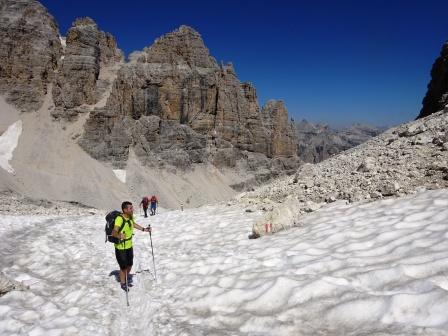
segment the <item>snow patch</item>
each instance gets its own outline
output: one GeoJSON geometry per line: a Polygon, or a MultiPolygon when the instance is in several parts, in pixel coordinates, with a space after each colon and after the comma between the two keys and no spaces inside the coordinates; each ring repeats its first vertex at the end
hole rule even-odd
{"type": "Polygon", "coordinates": [[[60,39],[61,44],[64,49],[66,48],[66,37],[61,36],[59,37],[60,39]]]}
{"type": "Polygon", "coordinates": [[[113,171],[115,175],[122,183],[126,183],[126,170],[117,169],[113,170],[113,171]]]}
{"type": "Polygon", "coordinates": [[[16,173],[9,163],[9,162],[13,157],[13,153],[18,144],[19,138],[22,132],[22,121],[20,120],[9,126],[7,130],[0,136],[0,167],[12,174],[16,173]]]}
{"type": "MultiPolygon", "coordinates": [[[[60,36],[59,35],[60,42],[62,46],[63,50],[63,52],[65,52],[66,46],[66,37],[60,36]]],[[[64,60],[65,56],[66,55],[61,55],[60,60],[60,61],[64,60]]]]}
{"type": "Polygon", "coordinates": [[[255,240],[247,239],[247,231],[263,214],[245,212],[237,206],[215,205],[181,211],[172,211],[145,218],[138,211],[135,222],[143,226],[152,225],[152,237],[135,229],[133,279],[134,285],[129,292],[130,308],[126,307],[125,295],[115,277],[118,271],[113,244],[104,244],[103,216],[80,217],[4,216],[0,231],[0,271],[15,281],[24,281],[30,290],[9,292],[0,299],[0,335],[128,335],[413,335],[446,335],[448,330],[448,208],[448,189],[422,192],[405,198],[342,206],[332,206],[301,217],[302,226],[255,240]],[[154,263],[157,271],[157,282],[154,276],[154,263]]]}

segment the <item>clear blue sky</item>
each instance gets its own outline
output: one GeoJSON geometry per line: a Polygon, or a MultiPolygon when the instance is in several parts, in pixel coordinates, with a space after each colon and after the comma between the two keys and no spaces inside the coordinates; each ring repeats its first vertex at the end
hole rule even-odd
{"type": "Polygon", "coordinates": [[[233,62],[240,81],[251,81],[256,86],[260,105],[272,98],[284,100],[291,116],[297,120],[304,118],[316,122],[327,122],[336,126],[356,122],[365,122],[376,125],[392,125],[413,119],[418,115],[430,76],[430,69],[444,41],[448,40],[448,0],[416,1],[361,1],[279,1],[148,1],[140,0],[112,1],[78,0],[74,1],[44,0],[42,2],[56,18],[63,36],[77,16],[91,16],[102,30],[110,32],[116,37],[119,46],[126,54],[152,44],[155,38],[174,29],[183,24],[189,25],[199,31],[211,53],[218,61],[233,62]]]}

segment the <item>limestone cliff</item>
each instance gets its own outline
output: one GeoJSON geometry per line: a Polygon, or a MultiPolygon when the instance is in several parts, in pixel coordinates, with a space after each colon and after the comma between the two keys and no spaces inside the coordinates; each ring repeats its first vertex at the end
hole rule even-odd
{"type": "Polygon", "coordinates": [[[99,30],[95,22],[89,18],[80,18],[75,21],[69,30],[66,39],[66,45],[63,56],[60,62],[53,90],[53,97],[56,108],[52,113],[54,117],[71,118],[81,112],[86,112],[80,107],[84,105],[94,105],[99,101],[102,90],[103,84],[99,79],[100,75],[100,71],[105,71],[105,68],[112,66],[123,61],[123,54],[117,47],[116,42],[112,35],[99,30]]]}
{"type": "Polygon", "coordinates": [[[262,110],[262,113],[264,124],[269,133],[270,138],[268,142],[270,145],[270,150],[268,154],[270,157],[281,156],[291,156],[291,153],[296,153],[297,139],[293,125],[288,119],[288,113],[282,101],[271,100],[266,103],[262,110]]]}
{"type": "Polygon", "coordinates": [[[260,153],[269,157],[281,156],[290,157],[295,156],[294,133],[289,131],[287,112],[283,104],[269,105],[265,112],[260,111],[255,89],[250,83],[240,83],[232,64],[219,65],[210,54],[198,32],[187,26],[182,27],[157,39],[152,46],[130,55],[130,61],[120,68],[105,107],[95,109],[86,124],[84,136],[79,140],[83,148],[95,158],[105,161],[112,161],[118,167],[125,165],[130,148],[135,148],[136,153],[145,164],[152,166],[170,165],[184,169],[194,163],[210,162],[218,166],[234,166],[237,160],[244,156],[243,152],[260,153]]]}
{"type": "Polygon", "coordinates": [[[23,111],[35,111],[41,106],[49,84],[54,78],[54,71],[60,58],[62,50],[57,24],[54,19],[39,2],[32,0],[0,0],[0,39],[1,43],[0,54],[0,92],[6,95],[8,102],[12,103],[23,111]]]}

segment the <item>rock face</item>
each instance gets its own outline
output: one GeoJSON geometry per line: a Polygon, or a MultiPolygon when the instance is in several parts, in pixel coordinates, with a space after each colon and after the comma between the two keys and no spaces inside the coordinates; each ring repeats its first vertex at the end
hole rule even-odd
{"type": "MultiPolygon", "coordinates": [[[[238,160],[259,153],[271,158],[281,156],[286,158],[295,156],[294,133],[288,122],[287,112],[282,103],[272,103],[261,112],[258,105],[255,88],[251,84],[239,82],[232,64],[218,66],[214,58],[210,56],[199,33],[187,26],[182,27],[156,40],[152,46],[130,55],[130,61],[120,68],[105,107],[95,109],[86,123],[84,135],[80,140],[81,146],[95,158],[113,163],[116,167],[123,167],[128,157],[129,149],[133,148],[139,159],[147,165],[159,167],[168,166],[184,169],[195,163],[211,163],[219,167],[234,167],[238,160]]],[[[267,168],[273,163],[269,162],[263,168],[267,168]]]]}
{"type": "MultiPolygon", "coordinates": [[[[242,195],[236,202],[244,204],[253,211],[259,209],[266,211],[266,221],[273,221],[276,230],[300,224],[300,215],[317,209],[326,204],[339,200],[347,202],[364,201],[393,196],[400,196],[416,192],[422,188],[435,189],[448,187],[448,112],[441,111],[424,118],[390,129],[378,136],[360,145],[317,164],[306,164],[300,167],[294,176],[285,177],[251,192],[242,195]]],[[[260,234],[264,229],[260,227],[260,234]]]]}
{"type": "Polygon", "coordinates": [[[209,51],[205,46],[201,37],[195,30],[187,26],[181,26],[175,31],[167,34],[155,40],[154,44],[144,49],[143,52],[138,61],[142,63],[148,63],[171,64],[184,65],[189,67],[208,68],[216,68],[218,67],[215,59],[209,55],[209,51]]]}
{"type": "Polygon", "coordinates": [[[99,80],[100,73],[105,67],[112,66],[123,61],[123,54],[117,47],[115,39],[110,34],[100,31],[94,21],[89,18],[80,18],[75,21],[68,32],[66,39],[66,46],[60,64],[53,89],[53,97],[56,108],[52,116],[70,118],[83,111],[77,107],[84,105],[93,105],[99,101],[101,92],[101,84],[99,80]]]}
{"type": "Polygon", "coordinates": [[[423,100],[423,106],[418,117],[416,118],[423,118],[433,113],[444,109],[445,106],[448,105],[448,41],[443,46],[439,57],[438,57],[433,65],[431,72],[431,80],[428,86],[428,90],[423,100]]]}
{"type": "Polygon", "coordinates": [[[379,135],[384,129],[361,124],[355,124],[345,129],[339,130],[334,129],[324,124],[313,124],[305,120],[295,123],[298,140],[298,148],[297,149],[299,157],[304,161],[310,163],[318,163],[334,155],[351,148],[357,146],[375,136],[379,135]]]}
{"type": "Polygon", "coordinates": [[[262,110],[263,123],[269,134],[269,139],[268,144],[270,144],[267,155],[271,157],[280,156],[290,156],[296,152],[297,140],[293,125],[288,119],[288,113],[284,105],[283,101],[279,101],[271,100],[266,103],[262,110]]]}
{"type": "Polygon", "coordinates": [[[32,0],[0,0],[0,39],[2,46],[0,50],[0,92],[6,94],[8,102],[12,103],[24,111],[37,110],[42,104],[44,95],[47,93],[48,85],[53,79],[55,70],[62,51],[57,25],[54,19],[39,2],[32,0]]]}
{"type": "Polygon", "coordinates": [[[225,178],[234,189],[240,190],[265,181],[284,173],[292,173],[300,163],[294,145],[294,133],[288,119],[288,112],[281,102],[273,102],[260,110],[255,89],[250,83],[240,83],[232,64],[218,64],[210,54],[198,32],[186,25],[159,38],[149,47],[131,54],[126,63],[113,37],[99,29],[91,18],[79,18],[72,25],[65,38],[60,36],[56,23],[43,6],[33,0],[0,0],[0,37],[5,47],[0,52],[0,93],[7,92],[9,100],[25,109],[38,109],[45,94],[46,109],[63,130],[69,130],[71,140],[75,140],[92,157],[117,168],[125,168],[132,156],[133,165],[142,164],[144,168],[167,169],[171,175],[179,170],[192,172],[199,163],[203,172],[205,167],[218,168],[220,175],[227,168],[234,169],[225,178]],[[46,95],[51,86],[51,95],[46,95]]]}

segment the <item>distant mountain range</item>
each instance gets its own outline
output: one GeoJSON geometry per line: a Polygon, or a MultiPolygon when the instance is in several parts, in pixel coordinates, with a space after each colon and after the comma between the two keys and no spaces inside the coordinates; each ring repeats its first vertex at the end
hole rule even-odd
{"type": "Polygon", "coordinates": [[[302,160],[309,163],[315,163],[320,162],[338,153],[356,146],[378,135],[384,131],[387,127],[377,127],[356,123],[346,128],[340,129],[333,128],[326,124],[313,124],[302,118],[302,120],[294,123],[298,140],[297,149],[297,153],[302,160]]]}

